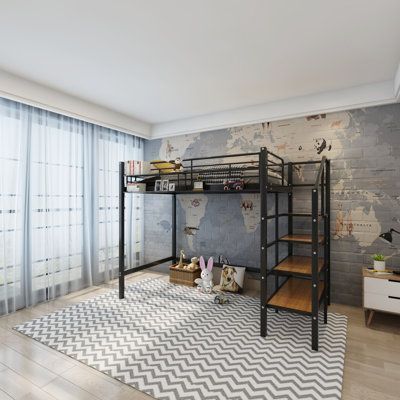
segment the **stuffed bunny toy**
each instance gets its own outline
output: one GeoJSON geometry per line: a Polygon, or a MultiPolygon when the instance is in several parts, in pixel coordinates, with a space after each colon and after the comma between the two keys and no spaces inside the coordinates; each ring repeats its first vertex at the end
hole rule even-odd
{"type": "Polygon", "coordinates": [[[213,280],[212,282],[213,276],[212,270],[213,266],[213,259],[211,256],[209,259],[206,268],[204,259],[201,255],[200,259],[201,277],[202,278],[197,278],[195,281],[196,284],[198,284],[198,288],[207,293],[211,293],[213,288],[213,280]]]}

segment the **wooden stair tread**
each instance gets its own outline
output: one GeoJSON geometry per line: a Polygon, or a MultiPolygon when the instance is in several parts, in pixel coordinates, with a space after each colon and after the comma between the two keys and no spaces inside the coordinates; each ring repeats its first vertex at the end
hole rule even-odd
{"type": "MultiPolygon", "coordinates": [[[[290,213],[285,213],[289,216],[300,217],[312,217],[312,215],[311,213],[297,212],[294,212],[290,213]]],[[[323,217],[325,215],[321,214],[318,214],[317,216],[319,219],[323,217]]]]}
{"type": "MultiPolygon", "coordinates": [[[[311,276],[312,272],[312,257],[306,256],[289,256],[276,266],[274,270],[282,272],[301,274],[311,276]]],[[[324,258],[318,258],[318,272],[320,272],[324,265],[324,258]]]]}
{"type": "MultiPolygon", "coordinates": [[[[268,306],[271,306],[289,309],[302,312],[311,313],[312,309],[311,293],[312,283],[310,280],[291,278],[281,286],[268,302],[268,306]]],[[[324,289],[324,285],[321,281],[318,288],[319,294],[319,300],[320,300],[324,289]]]]}
{"type": "MultiPolygon", "coordinates": [[[[287,235],[280,238],[281,241],[302,242],[305,243],[312,243],[312,239],[311,234],[290,234],[292,235],[287,235]]],[[[318,243],[323,243],[324,241],[324,236],[322,235],[318,235],[318,243]]]]}

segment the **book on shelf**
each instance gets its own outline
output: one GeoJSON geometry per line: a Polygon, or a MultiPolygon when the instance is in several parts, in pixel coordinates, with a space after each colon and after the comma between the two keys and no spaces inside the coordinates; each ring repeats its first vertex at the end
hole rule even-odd
{"type": "Polygon", "coordinates": [[[125,175],[135,175],[142,174],[143,172],[143,162],[141,161],[130,160],[125,162],[125,175]]]}
{"type": "Polygon", "coordinates": [[[125,166],[124,171],[125,175],[133,175],[150,174],[151,172],[151,166],[150,162],[146,161],[141,161],[132,160],[128,161],[125,161],[125,166]]]}

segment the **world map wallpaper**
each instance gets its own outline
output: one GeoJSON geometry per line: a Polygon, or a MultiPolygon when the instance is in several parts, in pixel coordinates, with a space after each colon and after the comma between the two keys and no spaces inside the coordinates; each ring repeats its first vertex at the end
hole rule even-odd
{"type": "MultiPolygon", "coordinates": [[[[371,255],[379,251],[388,257],[386,265],[400,269],[400,235],[393,235],[393,245],[385,244],[378,235],[392,228],[400,230],[400,104],[395,104],[328,114],[322,114],[280,121],[260,123],[215,131],[183,135],[145,142],[145,160],[171,160],[177,157],[186,158],[242,153],[257,152],[263,145],[288,161],[320,160],[323,155],[331,160],[331,266],[332,300],[357,305],[361,304],[362,283],[361,274],[362,268],[372,264],[371,255]]],[[[238,194],[232,195],[200,194],[177,196],[177,232],[178,250],[182,248],[187,256],[224,256],[233,264],[259,267],[260,231],[260,205],[259,194],[238,194]]],[[[166,196],[147,196],[145,202],[145,258],[149,261],[171,255],[171,200],[166,196]]],[[[294,211],[303,212],[310,210],[310,190],[300,189],[294,192],[294,211]]],[[[300,182],[312,182],[315,177],[315,170],[305,168],[296,168],[295,179],[300,182]]],[[[297,232],[307,232],[309,223],[298,221],[295,227],[297,232]]],[[[287,195],[279,195],[279,206],[283,213],[287,205],[287,195]]],[[[274,209],[274,195],[268,195],[268,208],[274,209]]],[[[279,231],[284,235],[287,222],[282,218],[279,231]]],[[[299,247],[298,254],[307,250],[299,247]]],[[[280,249],[284,255],[285,248],[280,249]]]]}

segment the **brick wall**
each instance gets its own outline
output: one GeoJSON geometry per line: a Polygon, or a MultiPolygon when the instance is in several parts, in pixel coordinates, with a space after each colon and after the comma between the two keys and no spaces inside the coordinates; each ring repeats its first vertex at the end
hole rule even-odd
{"type": "MultiPolygon", "coordinates": [[[[400,268],[400,235],[394,237],[394,244],[390,247],[378,239],[379,234],[393,227],[400,230],[400,104],[391,105],[261,124],[150,141],[145,144],[146,159],[172,159],[177,156],[190,157],[258,151],[261,146],[266,146],[289,161],[316,160],[325,155],[332,160],[331,224],[332,230],[331,261],[332,295],[333,301],[360,306],[362,288],[361,267],[372,264],[370,255],[379,251],[389,257],[387,265],[400,268]]],[[[259,237],[259,228],[247,229],[243,224],[244,217],[240,208],[241,198],[237,196],[208,196],[206,211],[199,224],[199,230],[189,246],[188,239],[183,232],[188,210],[178,200],[178,246],[188,249],[187,253],[210,255],[226,254],[236,264],[258,265],[259,237]]],[[[154,259],[156,255],[170,254],[170,232],[167,227],[170,222],[170,202],[164,198],[148,196],[145,209],[146,220],[145,239],[147,260],[154,259]]],[[[308,191],[302,189],[295,192],[294,197],[295,211],[306,211],[310,209],[310,196],[308,191]]],[[[296,178],[301,181],[313,181],[316,172],[310,168],[304,168],[296,172],[296,178]]],[[[308,222],[298,221],[295,226],[299,232],[307,232],[308,222]]],[[[298,247],[298,253],[308,250],[298,247]]],[[[251,199],[256,203],[259,199],[255,196],[251,199]]],[[[286,229],[282,221],[281,233],[286,229]]],[[[271,207],[274,197],[269,197],[271,207]]]]}

